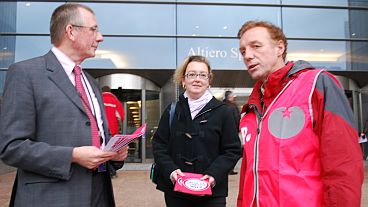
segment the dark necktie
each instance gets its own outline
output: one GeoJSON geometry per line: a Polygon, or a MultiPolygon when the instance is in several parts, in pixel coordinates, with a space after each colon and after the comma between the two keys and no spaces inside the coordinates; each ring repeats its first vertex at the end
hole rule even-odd
{"type": "Polygon", "coordinates": [[[99,132],[96,119],[93,115],[87,96],[87,95],[82,83],[82,77],[81,68],[77,65],[73,68],[73,72],[75,76],[75,87],[78,92],[80,95],[82,103],[87,113],[88,117],[90,121],[91,130],[92,138],[92,145],[97,147],[100,148],[101,142],[100,144],[100,139],[99,132]]]}

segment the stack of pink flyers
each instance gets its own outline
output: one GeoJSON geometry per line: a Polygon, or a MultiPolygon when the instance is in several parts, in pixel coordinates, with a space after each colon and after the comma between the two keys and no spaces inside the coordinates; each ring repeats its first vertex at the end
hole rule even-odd
{"type": "Polygon", "coordinates": [[[175,184],[174,191],[195,195],[197,196],[212,195],[212,190],[210,185],[208,181],[208,179],[204,180],[200,180],[201,177],[203,177],[203,174],[199,174],[191,173],[184,172],[185,176],[178,176],[178,178],[175,184]]]}
{"type": "Polygon", "coordinates": [[[105,151],[112,151],[116,152],[120,150],[134,140],[145,134],[146,130],[146,125],[145,123],[140,127],[133,133],[129,135],[118,134],[112,137],[103,149],[105,151]]]}

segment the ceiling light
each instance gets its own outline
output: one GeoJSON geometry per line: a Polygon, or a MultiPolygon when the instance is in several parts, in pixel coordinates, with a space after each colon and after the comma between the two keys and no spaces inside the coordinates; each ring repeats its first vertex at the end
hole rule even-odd
{"type": "Polygon", "coordinates": [[[128,64],[127,58],[122,54],[120,54],[114,51],[107,50],[103,50],[97,49],[99,50],[96,50],[95,58],[106,59],[107,59],[111,60],[115,67],[118,68],[125,68],[129,67],[128,64]]]}
{"type": "Polygon", "coordinates": [[[309,61],[314,61],[329,62],[338,61],[338,59],[344,55],[337,53],[318,53],[314,52],[316,53],[290,53],[287,55],[287,59],[290,61],[302,60],[309,61]]]}

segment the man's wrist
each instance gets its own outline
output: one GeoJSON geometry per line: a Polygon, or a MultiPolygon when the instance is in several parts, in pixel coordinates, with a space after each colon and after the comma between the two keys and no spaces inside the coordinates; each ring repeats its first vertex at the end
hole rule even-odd
{"type": "Polygon", "coordinates": [[[78,148],[76,147],[75,146],[72,150],[72,163],[77,163],[78,157],[78,148]]]}

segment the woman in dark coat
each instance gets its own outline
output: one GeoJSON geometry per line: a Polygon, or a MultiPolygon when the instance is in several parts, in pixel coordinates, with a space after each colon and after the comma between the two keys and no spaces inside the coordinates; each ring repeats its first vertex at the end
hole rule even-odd
{"type": "Polygon", "coordinates": [[[166,205],[169,207],[194,206],[207,207],[225,207],[228,193],[228,174],[237,162],[241,155],[241,146],[233,117],[229,108],[223,103],[214,98],[208,90],[213,76],[210,66],[206,58],[201,56],[191,56],[184,61],[183,65],[176,70],[174,76],[174,80],[177,84],[181,84],[186,91],[179,98],[171,124],[169,122],[169,116],[170,106],[167,107],[162,116],[157,130],[153,139],[153,152],[158,171],[157,188],[164,192],[166,205]],[[201,179],[208,179],[212,189],[212,196],[196,196],[173,191],[174,185],[179,176],[184,176],[183,172],[195,173],[204,175],[201,179]]]}

